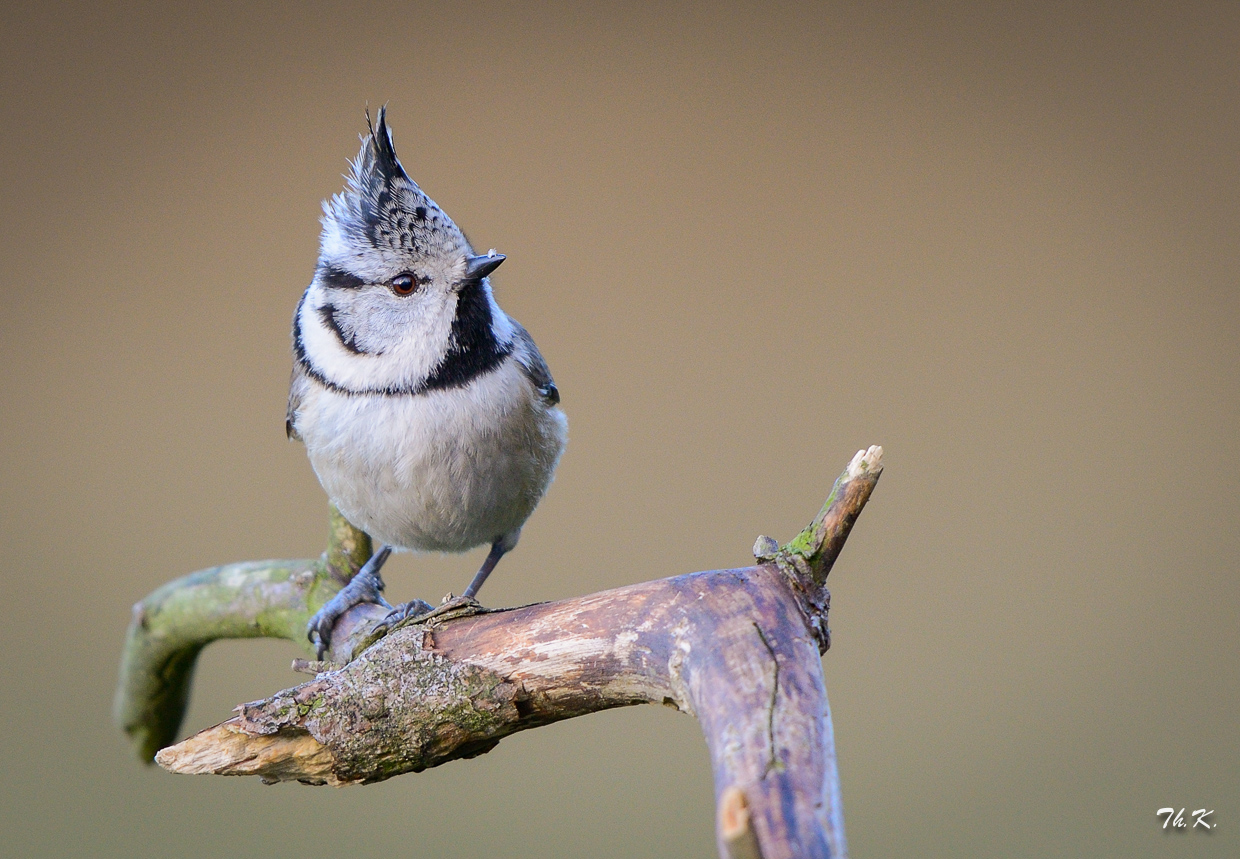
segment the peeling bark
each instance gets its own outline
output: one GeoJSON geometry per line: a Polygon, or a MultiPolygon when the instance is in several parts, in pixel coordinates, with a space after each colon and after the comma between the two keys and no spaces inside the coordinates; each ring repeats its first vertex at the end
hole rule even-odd
{"type": "Polygon", "coordinates": [[[720,839],[725,850],[724,859],[763,859],[761,849],[753,829],[747,801],[744,792],[735,786],[730,786],[723,791],[718,803],[718,820],[720,839]]]}
{"type": "Polygon", "coordinates": [[[158,753],[156,762],[173,772],[260,776],[263,780],[342,785],[373,782],[487,752],[508,734],[609,708],[644,703],[667,703],[698,718],[709,747],[715,779],[720,856],[843,857],[846,852],[830,715],[819,656],[829,646],[827,574],[881,473],[881,448],[872,448],[854,457],[814,522],[785,547],[759,537],[754,567],[687,574],[556,602],[495,611],[462,601],[400,625],[371,645],[377,612],[357,611],[343,618],[332,635],[342,649],[314,680],[238,708],[237,716],[158,753]]]}

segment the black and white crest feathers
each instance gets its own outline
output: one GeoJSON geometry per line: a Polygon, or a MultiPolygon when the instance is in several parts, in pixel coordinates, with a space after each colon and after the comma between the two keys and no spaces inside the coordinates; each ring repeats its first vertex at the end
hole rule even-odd
{"type": "Polygon", "coordinates": [[[377,171],[390,178],[400,177],[409,180],[408,175],[396,156],[390,130],[386,123],[386,104],[379,109],[377,129],[372,125],[368,108],[366,113],[369,136],[369,140],[374,146],[377,171]]]}
{"type": "Polygon", "coordinates": [[[367,114],[368,132],[346,178],[346,188],[325,204],[321,242],[321,263],[332,264],[365,277],[390,275],[385,269],[408,267],[410,260],[436,258],[455,259],[473,252],[464,235],[450,218],[409,177],[396,155],[384,107],[379,110],[376,123],[372,124],[367,114]]]}

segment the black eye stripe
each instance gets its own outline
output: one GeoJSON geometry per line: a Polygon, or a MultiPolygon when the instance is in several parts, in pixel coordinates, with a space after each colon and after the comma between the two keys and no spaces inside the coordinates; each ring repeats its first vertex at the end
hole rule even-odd
{"type": "Polygon", "coordinates": [[[365,285],[365,281],[354,275],[330,265],[320,265],[316,273],[319,280],[325,287],[335,289],[359,289],[365,285]]]}
{"type": "MultiPolygon", "coordinates": [[[[323,286],[330,289],[347,289],[352,290],[359,289],[367,285],[367,281],[348,272],[330,265],[320,265],[316,272],[316,277],[323,286]]],[[[416,275],[406,272],[392,279],[389,285],[394,289],[405,295],[411,294],[422,286],[422,282],[416,275]]]]}

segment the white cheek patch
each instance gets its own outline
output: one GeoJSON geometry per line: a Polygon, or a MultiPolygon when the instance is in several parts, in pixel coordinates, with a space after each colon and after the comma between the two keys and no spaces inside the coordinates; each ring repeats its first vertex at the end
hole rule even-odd
{"type": "Polygon", "coordinates": [[[455,297],[427,295],[430,306],[411,308],[409,313],[394,313],[391,325],[385,326],[387,343],[379,354],[359,354],[348,350],[323,319],[319,310],[326,304],[333,303],[331,290],[314,283],[308,291],[299,316],[302,347],[311,368],[331,384],[353,391],[374,391],[415,388],[434,370],[447,347],[455,308],[455,297]]]}

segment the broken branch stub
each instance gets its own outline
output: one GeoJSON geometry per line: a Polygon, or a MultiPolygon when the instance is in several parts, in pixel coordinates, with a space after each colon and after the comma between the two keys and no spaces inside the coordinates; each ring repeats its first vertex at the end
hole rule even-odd
{"type": "Polygon", "coordinates": [[[882,446],[872,446],[858,451],[833,486],[819,513],[811,524],[787,544],[780,546],[771,538],[761,535],[754,545],[754,556],[760,562],[775,563],[789,578],[797,589],[800,601],[822,652],[830,648],[830,633],[827,624],[830,595],[824,584],[857,518],[864,507],[882,472],[882,446]]]}
{"type": "MultiPolygon", "coordinates": [[[[158,753],[156,762],[172,772],[259,776],[265,780],[341,785],[372,782],[484,753],[511,733],[609,708],[641,703],[668,703],[698,718],[710,750],[719,809],[719,854],[735,855],[840,857],[846,852],[830,715],[819,655],[828,640],[826,576],[881,473],[881,448],[873,447],[854,456],[814,523],[783,548],[759,538],[759,566],[688,574],[556,602],[491,612],[465,605],[454,613],[403,623],[344,666],[317,675],[313,681],[238,708],[239,715],[158,753]],[[744,817],[744,832],[724,827],[744,817]]],[[[369,618],[343,619],[332,636],[346,653],[374,627],[369,618]]]]}

